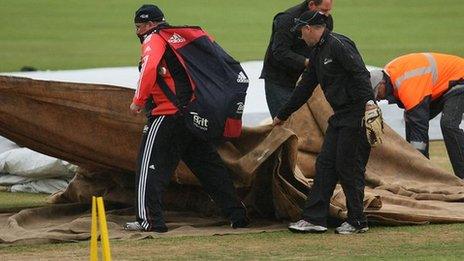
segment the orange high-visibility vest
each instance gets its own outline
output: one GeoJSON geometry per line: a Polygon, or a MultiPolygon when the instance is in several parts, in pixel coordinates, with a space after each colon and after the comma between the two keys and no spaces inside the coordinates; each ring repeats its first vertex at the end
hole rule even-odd
{"type": "Polygon", "coordinates": [[[424,98],[431,95],[432,101],[442,96],[449,88],[449,82],[453,80],[457,80],[464,77],[464,59],[457,56],[434,53],[414,53],[398,57],[386,65],[384,69],[390,78],[394,89],[393,94],[404,106],[405,110],[410,110],[422,102],[424,98]]]}

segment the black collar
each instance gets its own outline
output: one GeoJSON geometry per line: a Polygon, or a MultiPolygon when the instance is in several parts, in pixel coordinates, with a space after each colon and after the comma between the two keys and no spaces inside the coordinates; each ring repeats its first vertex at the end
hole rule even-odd
{"type": "Polygon", "coordinates": [[[331,31],[326,28],[325,27],[323,34],[322,34],[320,39],[318,43],[317,42],[316,47],[322,47],[326,42],[329,36],[331,31]]]}

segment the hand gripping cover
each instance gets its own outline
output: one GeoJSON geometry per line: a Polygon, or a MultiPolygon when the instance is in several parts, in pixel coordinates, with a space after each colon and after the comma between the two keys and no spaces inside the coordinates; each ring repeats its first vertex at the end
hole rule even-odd
{"type": "Polygon", "coordinates": [[[382,136],[384,132],[384,129],[382,113],[380,108],[376,107],[375,109],[367,110],[363,119],[363,123],[366,129],[366,133],[368,141],[372,147],[382,144],[382,136]]]}

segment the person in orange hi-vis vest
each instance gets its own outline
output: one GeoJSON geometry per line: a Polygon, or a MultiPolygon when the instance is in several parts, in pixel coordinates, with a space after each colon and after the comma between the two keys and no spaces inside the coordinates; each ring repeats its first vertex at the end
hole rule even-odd
{"type": "Polygon", "coordinates": [[[442,112],[441,127],[446,147],[455,175],[464,180],[464,132],[459,126],[463,118],[464,110],[464,59],[457,56],[435,53],[412,53],[397,58],[387,64],[383,70],[371,70],[371,81],[377,100],[386,99],[390,103],[396,103],[400,107],[405,109],[406,139],[412,146],[428,157],[428,134],[429,120],[433,118],[442,112]]]}

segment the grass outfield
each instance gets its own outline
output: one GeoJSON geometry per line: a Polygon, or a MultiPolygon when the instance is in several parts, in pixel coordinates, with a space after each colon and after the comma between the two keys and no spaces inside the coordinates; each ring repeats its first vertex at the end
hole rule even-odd
{"type": "Polygon", "coordinates": [[[15,193],[0,191],[0,213],[16,212],[20,209],[29,208],[39,206],[45,205],[46,200],[49,195],[40,193],[15,193]]]}
{"type": "MultiPolygon", "coordinates": [[[[84,0],[68,0],[64,1],[48,0],[3,0],[0,9],[0,71],[16,71],[26,65],[45,70],[124,66],[137,65],[139,43],[135,36],[132,21],[134,12],[141,4],[151,1],[119,0],[104,1],[84,0]]],[[[348,35],[356,42],[366,62],[371,65],[382,66],[391,59],[399,55],[410,52],[431,51],[449,53],[464,56],[464,21],[462,0],[448,0],[444,2],[433,0],[344,0],[335,2],[334,9],[335,31],[348,35]]],[[[156,3],[163,9],[168,20],[174,25],[187,24],[202,26],[239,60],[262,60],[269,38],[272,18],[275,13],[303,0],[230,0],[157,0],[156,3]]]]}
{"type": "MultiPolygon", "coordinates": [[[[337,235],[331,230],[324,234],[293,234],[287,231],[268,233],[220,236],[165,238],[136,241],[111,241],[112,259],[117,260],[262,260],[307,260],[311,259],[326,260],[376,260],[380,259],[397,260],[461,260],[464,255],[464,226],[460,224],[446,225],[412,226],[404,227],[373,227],[368,233],[360,235],[337,235]]],[[[89,260],[89,242],[81,242],[76,244],[57,244],[25,246],[0,247],[0,257],[4,260],[89,260]]]]}

